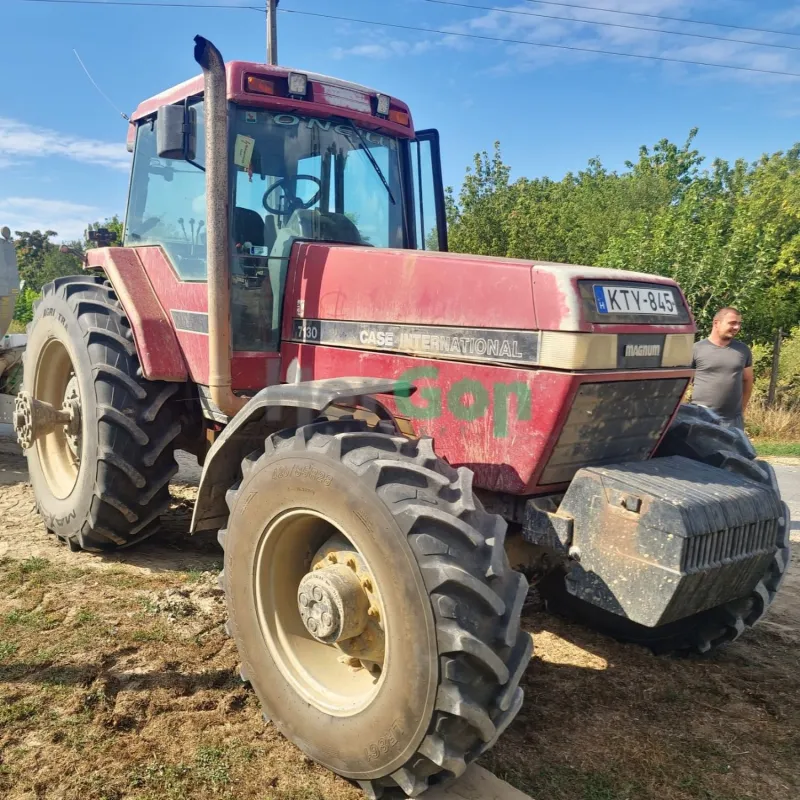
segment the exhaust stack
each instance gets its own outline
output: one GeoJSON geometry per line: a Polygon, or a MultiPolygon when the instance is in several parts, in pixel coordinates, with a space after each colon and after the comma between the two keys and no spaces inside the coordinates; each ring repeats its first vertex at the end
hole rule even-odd
{"type": "Polygon", "coordinates": [[[248,401],[232,392],[231,363],[231,308],[228,187],[229,183],[227,99],[226,72],[222,55],[212,43],[203,37],[196,35],[194,57],[203,70],[204,86],[206,192],[206,218],[209,366],[209,389],[212,402],[227,416],[233,417],[248,401]]]}

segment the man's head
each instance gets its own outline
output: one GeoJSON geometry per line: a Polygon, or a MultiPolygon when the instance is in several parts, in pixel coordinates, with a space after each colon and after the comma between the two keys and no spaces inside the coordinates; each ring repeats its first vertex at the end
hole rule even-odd
{"type": "Polygon", "coordinates": [[[730,307],[723,307],[714,315],[712,332],[723,342],[728,343],[736,337],[741,330],[742,320],[741,314],[736,308],[730,307]]]}

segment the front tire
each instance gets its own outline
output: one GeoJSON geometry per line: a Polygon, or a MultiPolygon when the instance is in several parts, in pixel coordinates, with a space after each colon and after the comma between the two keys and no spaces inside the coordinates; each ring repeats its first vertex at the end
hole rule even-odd
{"type": "MultiPolygon", "coordinates": [[[[544,577],[537,587],[549,610],[563,615],[620,640],[644,645],[657,653],[678,652],[706,653],[734,640],[762,619],[777,594],[790,562],[790,518],[788,506],[783,502],[783,515],[779,522],[775,554],[765,574],[749,595],[663,626],[649,628],[580,600],[567,592],[563,570],[558,570],[544,577]]],[[[780,492],[774,470],[767,462],[756,459],[756,453],[743,431],[723,427],[716,413],[700,406],[683,403],[653,457],[662,457],[678,455],[732,472],[751,480],[771,486],[780,498],[780,492]]]]}
{"type": "Polygon", "coordinates": [[[225,549],[224,586],[229,614],[229,628],[242,658],[242,676],[251,683],[267,714],[284,734],[312,758],[341,775],[358,781],[370,798],[398,788],[414,798],[432,784],[460,775],[471,761],[490,748],[521,707],[523,695],[518,683],[532,653],[531,637],[520,630],[520,615],[527,588],[526,578],[510,569],[504,550],[505,522],[485,512],[472,492],[470,471],[453,469],[435,456],[429,439],[414,441],[373,431],[360,421],[323,421],[273,435],[242,463],[242,481],[229,492],[230,518],[219,539],[225,549]],[[306,604],[302,589],[313,576],[339,571],[347,578],[347,563],[368,590],[373,638],[385,639],[361,664],[353,660],[352,638],[327,645],[308,633],[297,596],[306,604]]]}
{"type": "Polygon", "coordinates": [[[26,454],[37,507],[48,529],[75,550],[110,551],[136,543],[157,531],[158,517],[170,506],[168,483],[177,470],[173,444],[182,427],[170,401],[181,387],[177,383],[153,382],[142,378],[132,331],[112,287],[99,277],[81,276],[58,279],[44,287],[31,324],[24,360],[23,387],[32,397],[60,408],[64,402],[78,403],[80,424],[73,430],[59,428],[38,438],[26,454]]]}

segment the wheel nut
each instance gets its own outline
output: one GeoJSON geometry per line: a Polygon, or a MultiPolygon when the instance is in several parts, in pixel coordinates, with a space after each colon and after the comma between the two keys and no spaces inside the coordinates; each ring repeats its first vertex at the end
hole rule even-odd
{"type": "Polygon", "coordinates": [[[372,584],[370,579],[368,578],[364,578],[361,583],[362,583],[362,586],[366,591],[371,592],[372,590],[372,584]]]}
{"type": "Polygon", "coordinates": [[[327,557],[328,561],[332,563],[333,564],[337,563],[337,557],[335,553],[329,553],[327,557]]]}
{"type": "Polygon", "coordinates": [[[300,604],[304,607],[308,606],[310,601],[307,594],[303,593],[301,593],[299,597],[300,604]]]}
{"type": "Polygon", "coordinates": [[[380,613],[378,609],[374,607],[370,607],[368,610],[368,616],[378,619],[380,618],[380,613]]]}
{"type": "Polygon", "coordinates": [[[355,570],[357,566],[356,562],[354,558],[349,558],[346,563],[347,566],[352,569],[355,570]]]}
{"type": "Polygon", "coordinates": [[[319,587],[313,587],[312,594],[315,601],[320,602],[323,600],[323,593],[319,587]]]}
{"type": "Polygon", "coordinates": [[[317,631],[318,626],[316,621],[313,617],[309,618],[306,624],[308,628],[312,633],[317,631]]]}

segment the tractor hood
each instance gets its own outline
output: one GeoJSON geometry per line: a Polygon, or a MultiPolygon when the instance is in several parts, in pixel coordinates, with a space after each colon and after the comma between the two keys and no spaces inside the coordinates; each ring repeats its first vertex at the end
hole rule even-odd
{"type": "Polygon", "coordinates": [[[439,358],[572,369],[660,368],[690,365],[694,323],[682,292],[671,279],[636,272],[484,256],[305,243],[295,244],[292,266],[284,311],[284,338],[290,341],[392,351],[439,358]]]}

